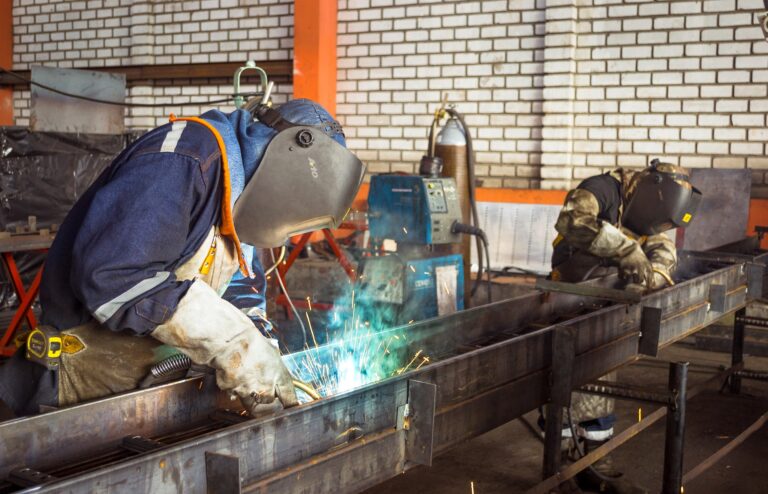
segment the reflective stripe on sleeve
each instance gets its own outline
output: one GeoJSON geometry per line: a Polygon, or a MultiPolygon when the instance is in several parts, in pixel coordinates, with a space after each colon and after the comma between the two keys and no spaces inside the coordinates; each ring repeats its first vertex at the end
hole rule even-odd
{"type": "Polygon", "coordinates": [[[141,281],[123,293],[103,304],[93,313],[94,317],[102,324],[111,317],[127,303],[139,296],[149,291],[162,283],[169,278],[171,272],[157,272],[152,278],[148,278],[141,281]]]}
{"type": "Polygon", "coordinates": [[[161,147],[160,152],[174,152],[184,129],[187,123],[186,121],[174,121],[171,129],[166,136],[163,142],[161,147]]]}

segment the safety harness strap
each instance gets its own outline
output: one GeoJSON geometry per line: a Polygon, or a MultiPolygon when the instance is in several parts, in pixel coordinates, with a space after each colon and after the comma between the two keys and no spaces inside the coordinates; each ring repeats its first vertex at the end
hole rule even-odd
{"type": "Polygon", "coordinates": [[[232,212],[231,203],[231,187],[229,167],[225,144],[219,132],[209,123],[204,120],[197,117],[177,117],[172,113],[169,118],[170,122],[183,121],[193,122],[202,125],[210,131],[215,137],[221,153],[222,172],[223,178],[223,188],[221,208],[221,218],[220,233],[224,236],[229,238],[234,243],[238,258],[241,273],[246,277],[250,276],[248,267],[241,249],[241,244],[235,229],[232,212]]]}

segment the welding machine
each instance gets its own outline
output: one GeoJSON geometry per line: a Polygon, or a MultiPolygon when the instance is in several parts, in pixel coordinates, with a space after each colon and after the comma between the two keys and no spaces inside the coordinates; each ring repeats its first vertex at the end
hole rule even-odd
{"type": "Polygon", "coordinates": [[[397,241],[397,253],[365,258],[361,265],[363,287],[370,298],[377,302],[391,304],[397,307],[397,322],[402,324],[450,313],[464,308],[464,274],[463,259],[460,254],[438,255],[432,246],[461,243],[461,234],[454,232],[453,225],[461,221],[461,208],[454,178],[401,175],[378,175],[371,178],[368,200],[368,215],[370,236],[375,242],[387,239],[397,241]]]}
{"type": "Polygon", "coordinates": [[[460,233],[453,233],[451,228],[454,222],[461,221],[461,209],[454,178],[427,177],[404,175],[378,175],[371,178],[368,200],[368,213],[370,234],[373,238],[394,240],[399,243],[423,245],[458,243],[462,241],[460,233]]]}

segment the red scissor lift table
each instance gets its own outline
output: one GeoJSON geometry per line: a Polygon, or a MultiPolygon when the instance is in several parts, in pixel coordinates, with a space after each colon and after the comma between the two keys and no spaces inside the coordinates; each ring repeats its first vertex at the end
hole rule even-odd
{"type": "Polygon", "coordinates": [[[0,356],[11,356],[19,349],[13,342],[14,336],[25,320],[30,330],[36,327],[36,319],[31,307],[38,294],[44,265],[40,266],[31,284],[26,289],[23,285],[17,265],[14,258],[15,254],[23,252],[35,252],[46,253],[54,240],[54,234],[34,233],[9,236],[0,238],[0,252],[5,267],[15,292],[19,300],[19,304],[11,321],[0,339],[0,356]]]}

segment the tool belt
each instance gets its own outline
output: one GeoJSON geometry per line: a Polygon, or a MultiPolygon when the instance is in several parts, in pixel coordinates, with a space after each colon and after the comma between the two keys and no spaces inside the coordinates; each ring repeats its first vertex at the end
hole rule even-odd
{"type": "Polygon", "coordinates": [[[56,370],[60,368],[60,364],[62,353],[69,354],[75,354],[85,349],[85,345],[77,336],[69,334],[63,334],[55,328],[45,325],[39,325],[26,336],[26,358],[31,361],[39,364],[50,370],[56,370]]]}
{"type": "Polygon", "coordinates": [[[27,335],[26,358],[55,371],[58,390],[58,406],[65,406],[134,389],[147,374],[154,363],[166,357],[168,352],[160,342],[150,337],[139,337],[124,333],[113,332],[93,320],[85,324],[60,331],[48,326],[39,326],[27,335]]]}

